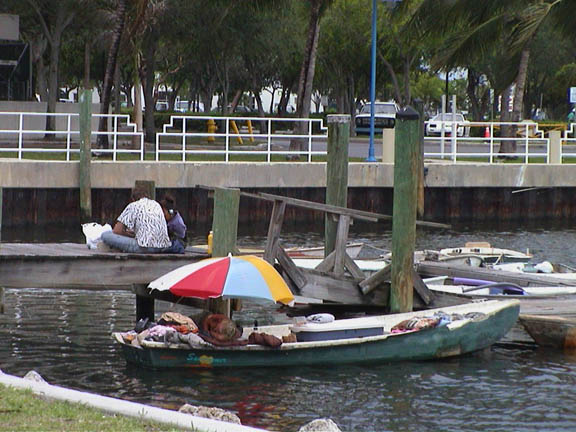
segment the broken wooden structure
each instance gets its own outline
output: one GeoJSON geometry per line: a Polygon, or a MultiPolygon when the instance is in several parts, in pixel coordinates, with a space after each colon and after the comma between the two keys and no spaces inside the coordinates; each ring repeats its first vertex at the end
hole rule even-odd
{"type": "MultiPolygon", "coordinates": [[[[388,307],[390,288],[390,265],[372,275],[367,276],[347,253],[346,248],[350,226],[354,220],[377,222],[383,220],[390,220],[390,216],[386,215],[302,200],[264,193],[252,193],[242,192],[240,196],[271,201],[273,205],[264,255],[264,259],[277,267],[296,295],[306,298],[321,300],[326,303],[338,303],[356,307],[360,305],[388,307]],[[283,246],[281,240],[281,233],[285,210],[288,205],[310,210],[324,212],[337,221],[337,230],[334,248],[314,270],[297,267],[283,246]]],[[[415,271],[413,275],[415,290],[419,298],[419,304],[428,305],[432,299],[432,295],[415,271]]],[[[442,224],[418,221],[418,226],[447,227],[442,224]]]]}

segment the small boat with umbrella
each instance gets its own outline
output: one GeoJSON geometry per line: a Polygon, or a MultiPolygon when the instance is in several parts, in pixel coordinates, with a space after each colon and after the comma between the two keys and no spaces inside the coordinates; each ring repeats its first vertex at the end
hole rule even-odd
{"type": "MultiPolygon", "coordinates": [[[[329,315],[294,318],[294,323],[243,329],[237,344],[226,346],[216,346],[194,335],[180,335],[162,340],[150,340],[140,334],[118,332],[113,335],[128,362],[151,368],[265,367],[347,364],[352,363],[376,363],[403,360],[422,360],[456,356],[484,349],[501,339],[515,323],[519,312],[519,302],[514,300],[473,303],[424,311],[343,319],[336,319],[329,315]],[[274,338],[281,342],[272,346],[256,342],[256,333],[274,338]]],[[[267,262],[256,256],[229,257],[205,260],[179,268],[150,283],[150,289],[171,291],[174,295],[204,298],[239,298],[291,305],[295,298],[279,273],[267,262]]]]}

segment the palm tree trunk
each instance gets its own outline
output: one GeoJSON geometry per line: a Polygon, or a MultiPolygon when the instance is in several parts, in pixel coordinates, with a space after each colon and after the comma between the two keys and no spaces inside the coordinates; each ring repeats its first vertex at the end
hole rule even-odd
{"type": "MultiPolygon", "coordinates": [[[[318,41],[320,26],[320,13],[322,4],[322,0],[312,0],[308,29],[308,33],[304,58],[301,67],[298,87],[296,116],[299,118],[308,118],[310,115],[311,99],[315,69],[318,41]]],[[[290,141],[290,151],[296,151],[301,150],[303,141],[302,139],[297,138],[290,141]]],[[[304,122],[298,122],[294,127],[296,134],[305,134],[307,126],[304,122]]]]}
{"type": "MultiPolygon", "coordinates": [[[[111,97],[111,92],[114,72],[115,68],[121,40],[125,25],[127,0],[118,0],[117,13],[117,18],[113,33],[113,37],[111,46],[108,55],[104,79],[104,83],[102,93],[101,109],[100,114],[108,114],[111,97]]],[[[101,148],[108,148],[108,139],[107,135],[98,135],[98,146],[101,148]]],[[[99,132],[107,132],[107,117],[101,117],[99,123],[99,132]]]]}
{"type": "MultiPolygon", "coordinates": [[[[525,48],[522,52],[518,69],[518,74],[514,83],[514,97],[512,111],[508,112],[508,103],[506,103],[506,115],[501,116],[503,121],[519,122],[522,118],[522,113],[525,87],[526,83],[530,52],[529,48],[525,48]]],[[[499,153],[516,153],[517,149],[517,140],[506,140],[501,143],[499,153]]],[[[502,137],[506,137],[511,138],[517,136],[517,126],[512,125],[502,127],[502,137]]]]}

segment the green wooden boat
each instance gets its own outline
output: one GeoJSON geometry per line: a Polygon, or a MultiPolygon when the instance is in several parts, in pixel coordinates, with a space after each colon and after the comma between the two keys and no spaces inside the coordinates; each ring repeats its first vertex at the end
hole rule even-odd
{"type": "MultiPolygon", "coordinates": [[[[284,343],[276,349],[259,345],[248,345],[224,348],[211,346],[193,347],[184,343],[172,344],[148,341],[135,344],[126,341],[122,333],[114,333],[113,337],[119,343],[127,361],[148,368],[166,368],[267,367],[375,363],[405,360],[424,360],[462,355],[487,348],[504,336],[517,321],[520,305],[519,300],[493,300],[416,312],[337,320],[328,324],[307,323],[260,327],[258,331],[279,337],[293,333],[297,334],[298,342],[284,343]],[[392,332],[392,328],[407,320],[421,320],[440,312],[453,318],[448,324],[416,331],[392,332]]],[[[246,329],[242,337],[246,337],[254,330],[246,329]]]]}

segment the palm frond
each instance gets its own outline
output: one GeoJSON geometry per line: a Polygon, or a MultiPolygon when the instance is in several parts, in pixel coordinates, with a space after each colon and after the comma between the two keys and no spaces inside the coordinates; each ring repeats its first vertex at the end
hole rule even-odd
{"type": "Polygon", "coordinates": [[[433,69],[450,68],[457,66],[464,66],[468,64],[471,58],[482,59],[496,48],[502,44],[501,36],[503,27],[506,21],[506,16],[495,16],[472,29],[471,31],[467,29],[462,31],[456,32],[447,38],[432,60],[432,65],[433,69]]]}
{"type": "Polygon", "coordinates": [[[553,6],[561,0],[557,0],[552,3],[540,2],[530,5],[521,11],[517,22],[514,26],[509,38],[511,50],[515,52],[521,50],[529,43],[533,40],[534,36],[539,30],[544,22],[548,17],[553,6]]]}

